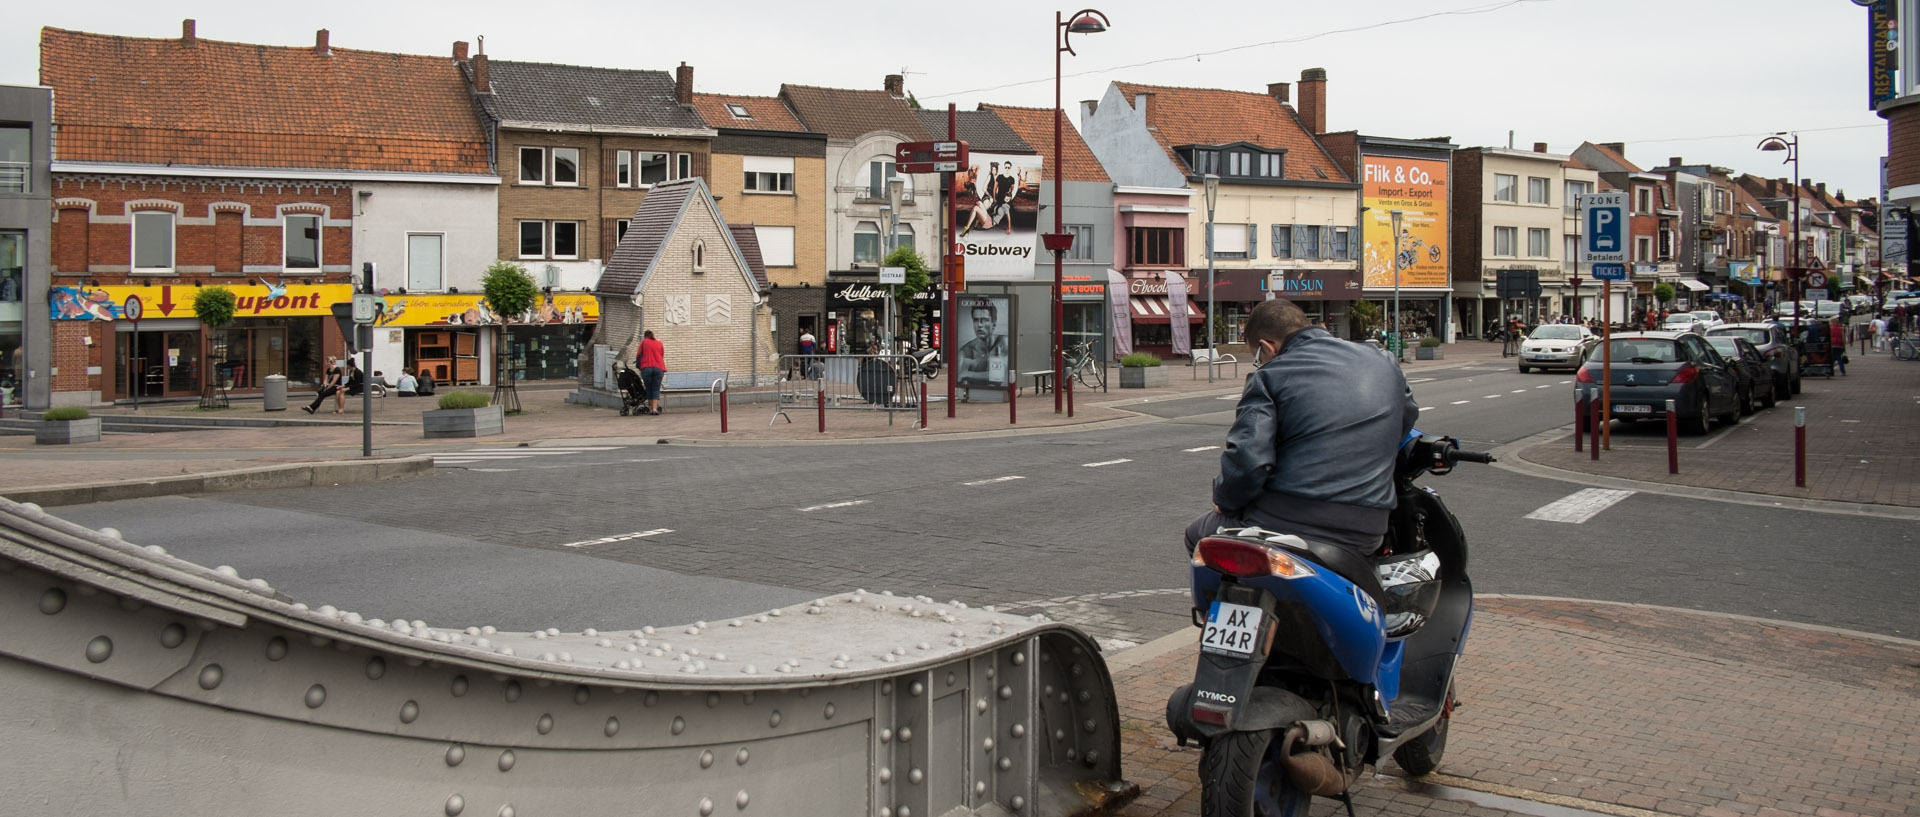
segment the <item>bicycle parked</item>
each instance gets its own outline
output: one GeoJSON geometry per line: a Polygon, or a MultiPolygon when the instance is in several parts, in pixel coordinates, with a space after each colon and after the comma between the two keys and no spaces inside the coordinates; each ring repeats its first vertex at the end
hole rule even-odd
{"type": "Polygon", "coordinates": [[[1087,341],[1068,347],[1065,366],[1066,377],[1077,379],[1086,388],[1103,388],[1105,383],[1105,369],[1095,357],[1092,341],[1087,341]]]}

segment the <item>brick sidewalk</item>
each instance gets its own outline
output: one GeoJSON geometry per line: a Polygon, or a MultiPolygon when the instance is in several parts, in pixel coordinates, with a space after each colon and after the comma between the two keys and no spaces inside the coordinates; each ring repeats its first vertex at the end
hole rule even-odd
{"type": "MultiPolygon", "coordinates": [[[[1687,817],[1914,817],[1920,806],[1920,645],[1667,609],[1557,600],[1482,597],[1456,682],[1459,702],[1437,781],[1457,790],[1488,792],[1625,815],[1636,809],[1687,817]]],[[[1165,695],[1191,677],[1196,651],[1186,646],[1133,663],[1126,652],[1112,658],[1123,727],[1123,776],[1141,786],[1142,795],[1122,816],[1199,815],[1198,748],[1178,749],[1163,725],[1165,695]]],[[[1507,812],[1434,796],[1404,778],[1389,760],[1381,773],[1365,778],[1355,796],[1356,810],[1389,815],[1493,815],[1507,812]]],[[[1316,799],[1315,815],[1335,814],[1339,802],[1316,799]]]]}

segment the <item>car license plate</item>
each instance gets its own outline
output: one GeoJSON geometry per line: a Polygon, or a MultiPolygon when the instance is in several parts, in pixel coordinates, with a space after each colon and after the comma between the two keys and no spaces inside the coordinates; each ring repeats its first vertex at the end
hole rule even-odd
{"type": "Polygon", "coordinates": [[[1257,645],[1258,633],[1262,614],[1260,608],[1221,602],[1213,602],[1203,632],[1201,647],[1204,652],[1240,657],[1251,657],[1257,645]]]}
{"type": "Polygon", "coordinates": [[[1527,355],[1527,359],[1539,360],[1557,356],[1540,353],[1531,353],[1527,355]]]}
{"type": "Polygon", "coordinates": [[[1643,405],[1616,404],[1613,409],[1615,413],[1652,413],[1652,406],[1643,405]]]}

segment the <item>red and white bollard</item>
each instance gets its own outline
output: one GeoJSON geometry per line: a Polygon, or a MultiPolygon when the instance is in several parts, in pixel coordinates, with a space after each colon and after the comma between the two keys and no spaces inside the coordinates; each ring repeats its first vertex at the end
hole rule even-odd
{"type": "Polygon", "coordinates": [[[1017,424],[1016,400],[1018,389],[1017,381],[1010,380],[1007,389],[1007,400],[1009,407],[1009,424],[1017,424]]]}
{"type": "Polygon", "coordinates": [[[1794,470],[1796,487],[1806,488],[1806,463],[1805,459],[1806,449],[1806,431],[1805,427],[1806,411],[1805,407],[1795,407],[1794,412],[1795,439],[1794,446],[1794,470]]]}
{"type": "Polygon", "coordinates": [[[919,414],[920,426],[922,430],[928,429],[928,413],[927,409],[928,391],[928,386],[926,381],[922,380],[919,384],[919,414]]]}
{"type": "Polygon", "coordinates": [[[719,408],[721,433],[728,433],[728,392],[724,387],[719,394],[719,408]]]}
{"type": "Polygon", "coordinates": [[[826,396],[824,390],[824,385],[822,384],[817,392],[818,429],[820,433],[826,432],[826,396]]]}
{"type": "Polygon", "coordinates": [[[1575,406],[1575,432],[1573,436],[1574,449],[1577,453],[1584,451],[1584,438],[1589,430],[1589,401],[1584,391],[1578,391],[1575,406]]]}
{"type": "Polygon", "coordinates": [[[1591,437],[1588,443],[1591,460],[1598,460],[1600,451],[1600,441],[1602,433],[1602,426],[1606,421],[1602,411],[1601,401],[1595,400],[1589,402],[1590,426],[1591,437]]]}
{"type": "Polygon", "coordinates": [[[1678,423],[1676,401],[1669,399],[1666,403],[1667,448],[1668,470],[1669,474],[1678,474],[1677,446],[1678,432],[1678,423]]]}

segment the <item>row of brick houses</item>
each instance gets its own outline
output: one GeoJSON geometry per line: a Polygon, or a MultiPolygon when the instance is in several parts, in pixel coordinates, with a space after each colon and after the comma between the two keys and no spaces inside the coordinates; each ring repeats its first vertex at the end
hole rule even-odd
{"type": "MultiPolygon", "coordinates": [[[[337,49],[323,29],[310,46],[280,47],[202,40],[189,19],[177,40],[42,30],[42,88],[0,98],[35,172],[0,177],[0,260],[12,259],[14,286],[0,291],[0,394],[37,405],[194,396],[212,381],[246,392],[276,374],[310,388],[352,340],[340,311],[367,274],[390,304],[373,333],[374,368],[392,375],[405,366],[455,384],[588,377],[596,345],[622,358],[642,328],[672,328],[674,365],[764,380],[807,332],[832,352],[864,352],[883,335],[879,262],[893,246],[915,248],[938,273],[943,242],[956,240],[968,258],[967,293],[1008,298],[1015,372],[1048,367],[1054,258],[1037,246],[1060,200],[1064,230],[1076,239],[1063,256],[1063,334],[1108,356],[1134,349],[1166,355],[1205,343],[1209,302],[1218,343],[1237,343],[1240,319],[1262,299],[1290,297],[1342,335],[1357,336],[1356,303],[1398,304],[1403,329],[1450,338],[1475,335],[1502,314],[1593,316],[1601,304],[1577,257],[1581,192],[1623,190],[1632,204],[1633,282],[1616,288],[1616,313],[1648,305],[1661,282],[1698,304],[1712,296],[1777,299],[1795,201],[1806,246],[1846,289],[1874,263],[1876,207],[1807,180],[1765,179],[1676,159],[1648,171],[1628,161],[1621,143],[1587,143],[1573,151],[1456,145],[1447,137],[1370,135],[1329,129],[1327,72],[1315,68],[1256,92],[1112,82],[1064,133],[1064,189],[1054,195],[1053,111],[993,105],[953,113],[915,109],[898,74],[867,90],[781,84],[770,97],[696,90],[694,66],[639,71],[499,60],[455,42],[446,57],[337,49]],[[969,142],[974,159],[957,179],[960,225],[945,223],[936,175],[900,176],[894,164],[900,143],[954,138],[969,142]],[[541,305],[523,315],[492,315],[478,291],[483,271],[498,259],[524,264],[542,289],[541,305]],[[240,319],[218,330],[202,327],[191,307],[196,291],[222,285],[240,297],[240,319]],[[123,311],[132,296],[146,306],[137,334],[123,311]]],[[[945,321],[937,287],[908,311],[919,343],[937,343],[945,321]]]]}

